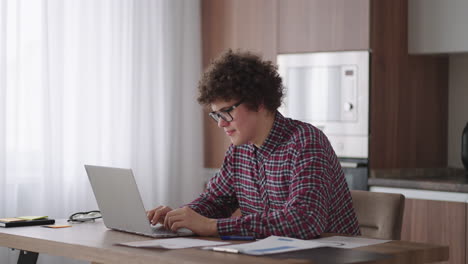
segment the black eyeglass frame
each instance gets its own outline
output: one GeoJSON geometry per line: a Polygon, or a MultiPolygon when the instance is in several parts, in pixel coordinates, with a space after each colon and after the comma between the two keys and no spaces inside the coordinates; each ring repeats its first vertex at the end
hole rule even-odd
{"type": "Polygon", "coordinates": [[[233,118],[230,112],[231,112],[244,102],[241,99],[239,102],[226,109],[217,111],[210,112],[209,115],[217,124],[219,122],[220,118],[227,122],[232,122],[233,120],[233,118]],[[230,119],[228,120],[225,115],[220,114],[222,113],[226,113],[229,117],[230,119]]]}
{"type": "Polygon", "coordinates": [[[84,222],[93,221],[93,222],[97,219],[103,218],[102,217],[101,212],[98,210],[94,210],[92,211],[82,212],[78,212],[71,215],[67,221],[68,222],[84,222]],[[89,214],[92,213],[98,213],[101,215],[99,216],[94,217],[90,217],[79,219],[72,219],[77,215],[84,215],[89,214]]]}

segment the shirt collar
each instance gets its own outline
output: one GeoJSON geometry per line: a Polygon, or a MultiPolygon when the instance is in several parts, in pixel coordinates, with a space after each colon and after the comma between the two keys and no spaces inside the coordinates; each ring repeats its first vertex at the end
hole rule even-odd
{"type": "Polygon", "coordinates": [[[255,145],[251,144],[253,151],[256,152],[257,156],[260,160],[264,160],[269,157],[270,154],[275,150],[277,146],[281,144],[283,138],[283,134],[285,127],[286,118],[282,116],[281,112],[276,111],[275,115],[275,119],[272,127],[269,134],[260,148],[257,148],[255,145]]]}

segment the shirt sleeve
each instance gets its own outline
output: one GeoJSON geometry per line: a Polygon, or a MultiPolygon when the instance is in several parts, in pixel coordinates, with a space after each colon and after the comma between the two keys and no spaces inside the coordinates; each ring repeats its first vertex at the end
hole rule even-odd
{"type": "Polygon", "coordinates": [[[235,210],[239,207],[237,199],[234,192],[233,181],[231,166],[233,149],[234,147],[231,145],[226,153],[222,166],[219,172],[217,172],[213,178],[208,182],[206,191],[201,194],[198,198],[187,205],[196,212],[206,217],[213,218],[223,218],[230,217],[235,210]]]}
{"type": "Polygon", "coordinates": [[[236,218],[218,220],[218,231],[220,235],[230,235],[235,234],[260,238],[272,235],[294,237],[302,239],[309,239],[317,237],[326,230],[328,217],[329,199],[328,185],[326,184],[327,172],[326,168],[328,162],[321,146],[312,146],[310,145],[299,152],[295,158],[295,162],[294,173],[289,186],[289,195],[287,200],[283,207],[279,210],[265,210],[265,211],[236,218]]]}

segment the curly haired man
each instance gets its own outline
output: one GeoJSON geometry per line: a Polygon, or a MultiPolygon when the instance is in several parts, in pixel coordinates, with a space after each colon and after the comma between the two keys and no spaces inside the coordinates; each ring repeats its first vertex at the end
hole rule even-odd
{"type": "Polygon", "coordinates": [[[175,230],[185,227],[202,236],[232,235],[253,236],[261,238],[273,235],[309,239],[317,237],[324,233],[336,233],[356,235],[360,233],[349,190],[340,164],[326,136],[314,126],[303,122],[286,118],[278,111],[283,95],[283,86],[275,65],[250,52],[234,52],[229,50],[211,64],[203,76],[199,84],[199,103],[209,106],[213,110],[209,114],[219,127],[223,129],[232,142],[226,153],[221,169],[210,181],[206,191],[195,200],[183,207],[176,209],[160,206],[148,212],[148,217],[152,223],[160,222],[170,229],[175,230]],[[230,217],[238,207],[243,215],[237,217],[230,217]]]}

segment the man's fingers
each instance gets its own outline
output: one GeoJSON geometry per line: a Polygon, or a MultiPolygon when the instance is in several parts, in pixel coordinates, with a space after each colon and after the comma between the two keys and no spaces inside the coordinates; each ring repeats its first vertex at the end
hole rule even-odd
{"type": "Polygon", "coordinates": [[[163,206],[159,206],[155,208],[146,212],[147,214],[148,219],[151,221],[154,216],[155,212],[163,206]]]}
{"type": "Polygon", "coordinates": [[[150,210],[146,212],[147,214],[147,218],[151,221],[155,213],[155,209],[151,209],[153,210],[150,210]]]}
{"type": "Polygon", "coordinates": [[[179,229],[185,227],[185,221],[177,221],[171,225],[170,230],[175,232],[179,229]]]}
{"type": "Polygon", "coordinates": [[[154,210],[151,210],[147,212],[147,216],[148,220],[150,220],[151,221],[154,215],[154,210]]]}
{"type": "Polygon", "coordinates": [[[153,216],[151,220],[151,224],[153,224],[153,225],[159,222],[162,223],[165,215],[167,214],[167,212],[171,211],[171,208],[164,206],[159,206],[161,207],[156,208],[153,216]]]}
{"type": "Polygon", "coordinates": [[[187,219],[185,216],[186,215],[182,213],[180,214],[175,215],[169,216],[171,217],[166,216],[167,222],[167,227],[165,228],[172,230],[172,231],[176,231],[180,228],[185,226],[187,219]]]}
{"type": "Polygon", "coordinates": [[[160,217],[161,217],[161,212],[159,211],[155,211],[155,212],[151,220],[151,224],[154,225],[158,222],[160,217]]]}
{"type": "Polygon", "coordinates": [[[166,214],[165,218],[164,223],[165,228],[170,229],[171,229],[172,224],[175,222],[180,221],[185,219],[185,213],[180,209],[176,209],[166,214]]]}
{"type": "Polygon", "coordinates": [[[156,211],[153,218],[151,222],[154,225],[158,223],[158,222],[162,222],[164,218],[167,213],[167,212],[168,211],[164,210],[161,209],[156,211]]]}
{"type": "Polygon", "coordinates": [[[171,216],[174,216],[174,211],[177,211],[175,210],[173,211],[172,211],[166,214],[166,216],[165,216],[163,224],[166,229],[170,229],[170,227],[169,220],[171,216]]]}

